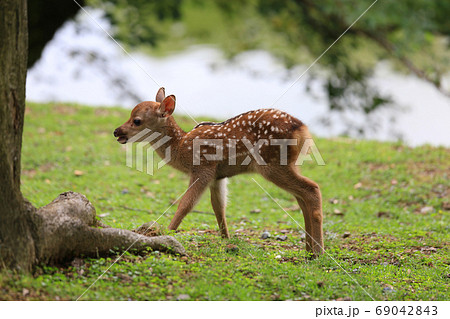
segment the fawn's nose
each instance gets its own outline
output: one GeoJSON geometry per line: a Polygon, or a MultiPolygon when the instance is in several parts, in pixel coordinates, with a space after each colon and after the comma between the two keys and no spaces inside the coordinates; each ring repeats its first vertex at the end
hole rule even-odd
{"type": "Polygon", "coordinates": [[[118,137],[119,129],[120,128],[117,128],[115,129],[113,135],[114,133],[114,137],[118,137]]]}

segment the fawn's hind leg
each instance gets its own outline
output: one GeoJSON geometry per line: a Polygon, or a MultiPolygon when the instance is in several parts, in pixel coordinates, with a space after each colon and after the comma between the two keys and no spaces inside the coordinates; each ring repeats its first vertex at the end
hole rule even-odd
{"type": "Polygon", "coordinates": [[[228,230],[225,213],[226,209],[227,193],[227,178],[222,178],[224,179],[215,180],[211,183],[210,187],[211,199],[212,206],[215,214],[222,237],[226,238],[230,238],[228,230]]]}
{"type": "Polygon", "coordinates": [[[260,173],[267,179],[283,189],[289,192],[295,196],[303,212],[305,221],[306,241],[306,249],[315,255],[319,255],[323,253],[323,232],[322,225],[323,221],[321,193],[318,184],[308,178],[301,176],[293,166],[271,166],[269,165],[260,170],[260,173]]]}
{"type": "Polygon", "coordinates": [[[312,237],[307,234],[312,234],[313,230],[312,229],[312,224],[310,216],[307,212],[307,207],[302,198],[298,197],[299,196],[294,196],[296,199],[301,209],[304,218],[305,224],[305,235],[306,249],[307,251],[312,253],[313,251],[313,244],[312,237]]]}

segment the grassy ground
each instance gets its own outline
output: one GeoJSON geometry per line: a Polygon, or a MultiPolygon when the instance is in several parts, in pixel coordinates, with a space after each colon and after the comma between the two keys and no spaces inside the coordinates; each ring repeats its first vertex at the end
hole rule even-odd
{"type": "MultiPolygon", "coordinates": [[[[321,184],[324,201],[324,221],[326,256],[310,261],[305,259],[303,231],[247,175],[231,179],[228,218],[232,238],[228,240],[219,238],[215,219],[206,195],[198,205],[196,211],[189,214],[175,235],[188,251],[190,258],[162,254],[155,251],[144,257],[126,255],[86,292],[82,299],[105,300],[287,300],[329,300],[341,298],[358,300],[449,300],[449,175],[450,149],[424,146],[414,149],[398,144],[341,139],[315,139],[326,165],[321,167],[309,162],[303,166],[303,173],[321,184]],[[265,241],[259,238],[265,229],[273,236],[265,241]],[[275,240],[276,235],[287,235],[287,241],[275,240]],[[226,249],[231,244],[237,246],[237,250],[226,249]]],[[[95,206],[103,221],[114,227],[132,229],[148,221],[157,219],[187,187],[188,178],[167,166],[150,176],[125,165],[125,150],[113,139],[112,130],[128,118],[128,110],[95,108],[61,105],[43,105],[28,103],[23,146],[22,188],[24,195],[37,207],[47,204],[63,191],[72,190],[85,194],[95,206]]],[[[113,261],[113,258],[83,259],[64,265],[37,267],[32,275],[20,275],[5,271],[0,274],[0,299],[59,300],[73,300],[82,294],[113,261]]],[[[258,176],[253,177],[303,226],[301,214],[290,196],[258,176]]],[[[177,207],[172,206],[159,222],[166,227],[177,207]]],[[[194,126],[188,119],[178,118],[186,130],[194,126]]]]}

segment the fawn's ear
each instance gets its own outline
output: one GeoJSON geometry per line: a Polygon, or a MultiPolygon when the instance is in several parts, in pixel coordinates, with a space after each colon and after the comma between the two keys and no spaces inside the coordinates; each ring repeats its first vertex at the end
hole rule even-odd
{"type": "Polygon", "coordinates": [[[155,101],[160,103],[164,100],[165,96],[165,91],[164,87],[161,87],[158,91],[156,95],[155,101]]]}
{"type": "Polygon", "coordinates": [[[174,95],[171,95],[167,97],[161,102],[159,109],[162,117],[167,117],[171,115],[174,112],[176,99],[174,95]]]}

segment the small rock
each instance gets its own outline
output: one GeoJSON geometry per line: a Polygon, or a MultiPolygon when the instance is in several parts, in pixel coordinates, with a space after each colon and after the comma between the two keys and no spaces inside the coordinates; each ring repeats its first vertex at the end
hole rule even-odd
{"type": "Polygon", "coordinates": [[[81,176],[85,173],[83,171],[79,170],[74,170],[74,175],[77,176],[81,176]]]}
{"type": "Polygon", "coordinates": [[[260,209],[253,209],[255,210],[251,210],[250,213],[254,214],[258,214],[262,212],[261,211],[260,209]]]}
{"type": "Polygon", "coordinates": [[[28,289],[24,288],[22,290],[22,295],[25,297],[29,295],[30,291],[28,289]]]}
{"type": "Polygon", "coordinates": [[[429,213],[433,211],[433,207],[429,206],[426,206],[422,208],[421,207],[420,212],[421,214],[425,214],[429,213]]]}
{"type": "Polygon", "coordinates": [[[270,233],[266,231],[264,231],[261,236],[262,239],[267,239],[271,237],[270,233]]]}
{"type": "Polygon", "coordinates": [[[189,258],[186,256],[184,256],[180,258],[181,261],[188,262],[189,258]]]}
{"type": "Polygon", "coordinates": [[[235,252],[239,251],[239,247],[233,244],[230,244],[226,246],[226,252],[235,252]]]}
{"type": "Polygon", "coordinates": [[[282,241],[286,241],[287,240],[287,236],[285,235],[280,235],[282,236],[278,235],[276,236],[276,240],[282,241]]]}
{"type": "Polygon", "coordinates": [[[333,211],[335,215],[343,215],[343,211],[342,213],[341,211],[337,209],[333,209],[335,210],[333,211]]]}
{"type": "Polygon", "coordinates": [[[126,189],[124,189],[120,192],[123,194],[128,194],[129,192],[129,190],[125,188],[126,189]]]}
{"type": "Polygon", "coordinates": [[[181,294],[177,296],[177,300],[181,301],[185,300],[189,300],[191,297],[187,294],[181,294]]]}
{"type": "Polygon", "coordinates": [[[80,268],[83,264],[84,266],[84,260],[80,258],[74,258],[72,262],[71,261],[71,265],[75,268],[80,268]]]}
{"type": "Polygon", "coordinates": [[[333,204],[338,204],[339,202],[339,200],[335,198],[332,198],[328,201],[333,204]]]}
{"type": "Polygon", "coordinates": [[[100,214],[97,216],[102,218],[107,216],[111,214],[108,213],[102,213],[104,214],[100,214]]]}
{"type": "Polygon", "coordinates": [[[358,183],[354,185],[354,189],[358,189],[362,187],[362,183],[360,182],[358,182],[358,183]]]}
{"type": "Polygon", "coordinates": [[[392,179],[391,181],[391,185],[397,185],[398,183],[398,181],[396,179],[392,179]]]}
{"type": "Polygon", "coordinates": [[[349,232],[344,232],[343,236],[341,237],[346,238],[347,238],[351,236],[351,233],[349,232]]]}
{"type": "Polygon", "coordinates": [[[277,255],[276,254],[275,259],[281,259],[281,255],[277,255]]]}
{"type": "Polygon", "coordinates": [[[392,288],[394,287],[386,286],[388,287],[384,287],[382,291],[384,292],[382,293],[388,293],[396,291],[392,288]]]}

